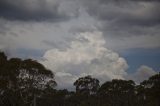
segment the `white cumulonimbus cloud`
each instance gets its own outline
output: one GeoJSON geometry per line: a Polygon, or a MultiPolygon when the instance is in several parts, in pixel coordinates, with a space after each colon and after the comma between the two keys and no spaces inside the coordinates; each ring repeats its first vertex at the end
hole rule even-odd
{"type": "Polygon", "coordinates": [[[48,68],[54,71],[55,73],[55,78],[58,84],[58,88],[66,88],[73,89],[73,85],[74,81],[80,77],[87,75],[91,75],[94,77],[99,79],[101,83],[102,83],[108,80],[115,79],[124,79],[126,75],[127,74],[125,70],[128,68],[128,64],[126,62],[124,58],[120,57],[117,53],[110,50],[105,47],[105,43],[106,43],[103,37],[101,32],[96,31],[92,32],[86,32],[77,34],[74,40],[70,42],[70,46],[63,50],[61,50],[57,48],[49,50],[43,55],[44,60],[40,62],[45,65],[48,68]]]}

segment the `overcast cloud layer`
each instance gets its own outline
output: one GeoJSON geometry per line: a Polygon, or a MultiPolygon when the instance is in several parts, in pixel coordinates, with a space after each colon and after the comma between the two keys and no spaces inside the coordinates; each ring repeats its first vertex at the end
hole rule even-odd
{"type": "Polygon", "coordinates": [[[146,66],[140,67],[135,74],[130,76],[126,72],[128,65],[125,59],[113,51],[121,52],[121,51],[125,52],[125,50],[138,48],[143,49],[156,49],[160,48],[160,3],[158,0],[13,0],[0,0],[0,49],[5,51],[11,56],[18,56],[24,58],[35,58],[51,69],[55,72],[57,81],[59,82],[61,87],[65,86],[69,87],[75,79],[86,74],[91,74],[95,77],[99,78],[102,82],[114,78],[131,78],[138,82],[154,74],[154,70],[146,66]],[[149,71],[140,71],[145,69],[149,71]],[[142,75],[142,79],[138,78],[142,75]],[[144,78],[144,75],[148,76],[144,78]]]}
{"type": "MultiPolygon", "coordinates": [[[[15,0],[14,2],[11,0],[0,0],[0,29],[1,43],[3,39],[2,46],[9,39],[17,37],[16,39],[21,40],[27,38],[23,35],[31,36],[35,38],[30,41],[34,43],[31,45],[39,45],[42,41],[41,35],[49,36],[51,37],[45,37],[45,42],[51,42],[49,44],[56,43],[52,40],[54,39],[57,41],[58,38],[64,37],[68,38],[74,36],[73,33],[97,30],[97,29],[102,32],[107,43],[106,43],[109,48],[116,50],[120,50],[134,48],[156,48],[160,47],[159,39],[160,39],[159,33],[160,25],[160,2],[156,1],[142,0],[126,0],[122,1],[118,0],[92,0],[92,2],[89,0],[15,0]]],[[[41,46],[39,47],[36,46],[37,49],[41,48],[41,46]]],[[[13,40],[16,45],[18,43],[13,40]]],[[[27,41],[24,45],[28,45],[27,41]]],[[[43,46],[47,44],[46,43],[41,45],[43,46]]],[[[29,50],[31,48],[27,46],[29,50]]]]}

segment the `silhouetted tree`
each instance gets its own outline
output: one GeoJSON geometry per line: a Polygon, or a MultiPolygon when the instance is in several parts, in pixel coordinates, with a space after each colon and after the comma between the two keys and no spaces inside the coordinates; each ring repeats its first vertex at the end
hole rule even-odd
{"type": "Polygon", "coordinates": [[[160,94],[160,73],[157,74],[151,77],[147,80],[143,81],[140,85],[144,88],[143,92],[143,96],[142,100],[145,101],[145,106],[160,106],[160,100],[159,102],[160,94]]]}
{"type": "Polygon", "coordinates": [[[7,56],[2,52],[0,52],[0,96],[4,98],[3,102],[7,102],[8,101],[14,106],[28,106],[34,103],[33,102],[35,96],[40,96],[42,90],[48,87],[53,87],[57,84],[56,83],[54,79],[54,75],[51,71],[47,69],[41,64],[34,60],[29,59],[25,60],[21,60],[20,58],[12,58],[8,60],[7,61],[7,56]]]}
{"type": "Polygon", "coordinates": [[[82,77],[77,80],[74,82],[74,86],[76,86],[76,92],[78,93],[90,95],[91,94],[95,94],[99,88],[100,87],[99,84],[99,80],[91,77],[92,76],[84,76],[86,77],[82,77]]]}
{"type": "Polygon", "coordinates": [[[120,80],[114,79],[114,80],[106,82],[103,84],[102,85],[99,90],[99,94],[103,100],[101,102],[112,106],[136,106],[132,103],[135,103],[133,102],[135,99],[135,94],[134,90],[135,88],[135,84],[134,82],[130,80],[128,81],[124,80],[120,80]]]}
{"type": "Polygon", "coordinates": [[[50,70],[46,69],[43,65],[38,62],[34,60],[30,59],[23,60],[19,58],[12,58],[8,59],[4,52],[0,52],[0,106],[32,106],[35,104],[38,106],[160,106],[160,100],[159,102],[160,94],[160,73],[157,74],[144,81],[137,86],[132,80],[125,80],[115,79],[106,82],[100,86],[99,84],[99,80],[88,76],[82,77],[78,79],[73,83],[76,88],[76,92],[71,92],[66,89],[62,90],[57,90],[53,88],[57,85],[54,79],[54,75],[50,70]]]}

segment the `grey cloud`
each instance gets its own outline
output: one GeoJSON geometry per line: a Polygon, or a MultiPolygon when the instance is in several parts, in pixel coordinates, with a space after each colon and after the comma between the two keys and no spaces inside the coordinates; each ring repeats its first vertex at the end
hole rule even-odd
{"type": "MultiPolygon", "coordinates": [[[[141,48],[151,48],[160,47],[159,37],[160,29],[159,19],[160,15],[159,9],[160,2],[153,2],[140,0],[136,0],[137,2],[133,2],[133,0],[78,0],[15,0],[14,2],[10,0],[0,0],[0,48],[8,47],[17,49],[18,48],[24,48],[46,50],[56,48],[63,50],[68,47],[68,42],[74,39],[74,36],[77,36],[78,33],[99,31],[103,33],[104,38],[106,42],[105,46],[111,49],[116,51],[124,49],[141,48]],[[43,14],[44,16],[44,22],[38,22],[43,20],[43,14]],[[52,19],[52,22],[48,21],[52,19]],[[67,19],[69,21],[63,21],[67,19]],[[31,22],[35,20],[37,22],[31,22]],[[5,15],[7,14],[12,16],[5,15]]],[[[85,39],[81,39],[81,42],[86,42],[85,39]]]]}
{"type": "Polygon", "coordinates": [[[11,35],[15,37],[16,37],[20,36],[18,34],[14,32],[10,32],[10,36],[11,35]]]}
{"type": "Polygon", "coordinates": [[[57,47],[57,45],[54,41],[44,40],[42,42],[47,45],[54,47],[57,47]]]}
{"type": "Polygon", "coordinates": [[[51,47],[52,48],[56,48],[63,51],[64,50],[67,48],[68,48],[68,44],[64,42],[60,41],[56,42],[57,41],[44,40],[41,42],[44,43],[46,45],[51,47]]]}
{"type": "Polygon", "coordinates": [[[0,19],[0,37],[5,36],[6,36],[7,31],[10,29],[10,28],[6,26],[6,21],[2,19],[0,19]]]}
{"type": "Polygon", "coordinates": [[[0,36],[5,36],[6,34],[6,32],[7,28],[3,26],[0,26],[0,36]]]}
{"type": "Polygon", "coordinates": [[[99,24],[95,25],[98,30],[102,31],[107,43],[108,47],[112,48],[114,50],[128,48],[149,48],[160,47],[160,43],[158,43],[160,39],[158,36],[159,36],[160,30],[159,32],[160,24],[160,1],[156,0],[92,0],[92,2],[89,0],[82,0],[81,2],[83,6],[89,15],[95,19],[99,24]]]}
{"type": "MultiPolygon", "coordinates": [[[[14,2],[11,0],[1,0],[0,3],[0,17],[10,20],[27,21],[52,21],[57,22],[67,20],[71,18],[72,17],[64,12],[59,11],[60,6],[62,2],[62,0],[55,0],[51,1],[45,0],[14,0],[14,2]]],[[[74,12],[73,14],[75,14],[74,12]]]]}
{"type": "Polygon", "coordinates": [[[84,27],[71,27],[69,31],[69,32],[74,33],[78,33],[90,31],[88,32],[92,32],[96,29],[94,29],[89,26],[84,26],[86,27],[82,26],[84,27]]]}
{"type": "Polygon", "coordinates": [[[105,31],[115,30],[115,26],[117,29],[117,26],[119,30],[123,30],[124,32],[129,31],[125,29],[127,28],[130,28],[132,26],[142,27],[143,30],[143,27],[148,27],[160,25],[160,6],[160,2],[156,1],[146,0],[122,0],[124,1],[120,0],[94,0],[91,2],[87,1],[83,1],[83,4],[88,13],[102,23],[102,24],[99,28],[100,30],[105,31]]]}

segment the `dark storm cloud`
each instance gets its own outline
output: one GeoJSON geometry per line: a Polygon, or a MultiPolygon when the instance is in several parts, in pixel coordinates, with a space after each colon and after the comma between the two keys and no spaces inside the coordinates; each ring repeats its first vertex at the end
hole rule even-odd
{"type": "MultiPolygon", "coordinates": [[[[159,27],[160,29],[160,1],[154,0],[103,0],[79,0],[80,5],[81,3],[81,8],[83,8],[83,12],[88,14],[89,16],[86,15],[85,18],[89,17],[92,23],[91,26],[89,23],[87,27],[81,26],[75,27],[71,27],[70,32],[70,33],[85,32],[95,30],[97,29],[98,31],[102,32],[103,36],[106,41],[106,46],[116,51],[122,50],[130,48],[155,48],[160,47],[160,43],[159,42],[160,38],[159,36],[160,32],[159,27]],[[90,27],[94,25],[94,28],[90,27]]],[[[88,19],[87,22],[89,22],[88,19]]]]}
{"type": "Polygon", "coordinates": [[[131,48],[149,48],[160,47],[159,39],[160,29],[160,1],[140,0],[13,0],[0,0],[0,48],[10,47],[11,48],[29,48],[33,49],[35,48],[39,48],[47,50],[53,48],[59,48],[63,50],[64,48],[68,47],[67,42],[72,41],[64,38],[73,39],[77,34],[81,33],[98,31],[102,33],[106,42],[106,46],[114,50],[126,49],[131,48]],[[44,22],[38,22],[42,20],[44,22]],[[27,42],[29,39],[30,43],[27,42]]]}
{"type": "Polygon", "coordinates": [[[86,8],[88,12],[90,15],[95,17],[99,20],[106,21],[112,21],[115,23],[122,25],[150,25],[159,24],[160,22],[160,2],[148,2],[151,0],[123,0],[125,1],[120,0],[116,0],[110,1],[112,0],[106,1],[108,0],[95,0],[94,2],[90,3],[90,4],[86,2],[85,4],[87,4],[86,8]]]}
{"type": "Polygon", "coordinates": [[[52,21],[57,22],[67,20],[71,17],[63,13],[59,13],[58,9],[60,4],[61,3],[54,0],[52,2],[48,2],[45,0],[14,0],[15,1],[9,0],[0,0],[0,17],[9,20],[27,21],[52,21]]]}
{"type": "Polygon", "coordinates": [[[85,5],[86,11],[93,17],[102,22],[102,24],[100,28],[101,30],[106,31],[108,28],[110,31],[119,28],[119,30],[123,30],[123,29],[127,31],[127,29],[134,26],[143,27],[149,27],[153,26],[160,25],[160,2],[156,0],[94,0],[91,2],[88,1],[90,0],[82,2],[84,3],[82,4],[85,5]]]}

